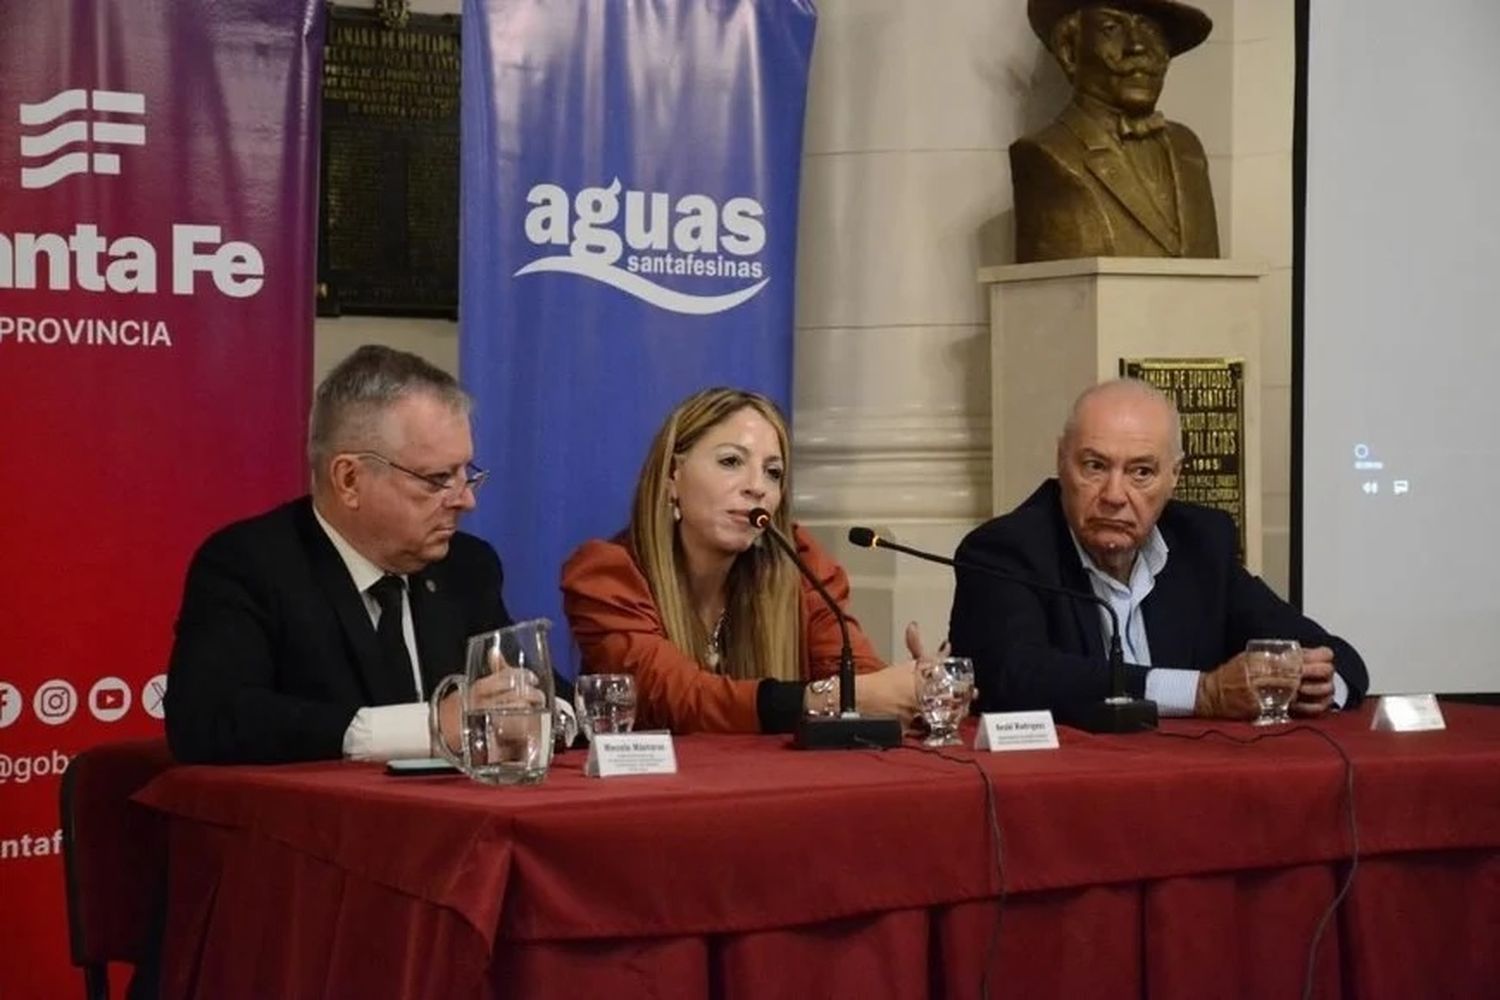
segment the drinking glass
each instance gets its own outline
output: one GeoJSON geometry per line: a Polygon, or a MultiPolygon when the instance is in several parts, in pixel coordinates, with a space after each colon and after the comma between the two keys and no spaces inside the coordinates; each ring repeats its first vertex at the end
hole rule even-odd
{"type": "Polygon", "coordinates": [[[433,743],[439,754],[475,781],[493,785],[535,784],[543,780],[551,763],[554,684],[547,634],[551,623],[542,618],[474,635],[467,641],[465,673],[442,678],[430,699],[429,724],[433,743]],[[441,705],[451,690],[459,701],[458,747],[450,748],[440,729],[441,705]]]}
{"type": "Polygon", "coordinates": [[[959,745],[960,741],[957,735],[958,725],[969,707],[974,686],[974,667],[970,658],[949,656],[937,659],[917,661],[915,672],[916,695],[920,711],[929,728],[929,735],[921,744],[926,747],[937,747],[959,745]]]}
{"type": "Polygon", "coordinates": [[[575,686],[575,702],[580,728],[591,742],[594,732],[619,733],[630,732],[635,721],[636,695],[633,675],[627,674],[585,674],[578,677],[575,686]]]}
{"type": "Polygon", "coordinates": [[[1254,725],[1272,725],[1290,722],[1288,710],[1298,690],[1302,673],[1302,649],[1297,641],[1282,639],[1255,639],[1248,642],[1245,651],[1245,667],[1249,686],[1256,696],[1260,707],[1260,713],[1254,725]]]}

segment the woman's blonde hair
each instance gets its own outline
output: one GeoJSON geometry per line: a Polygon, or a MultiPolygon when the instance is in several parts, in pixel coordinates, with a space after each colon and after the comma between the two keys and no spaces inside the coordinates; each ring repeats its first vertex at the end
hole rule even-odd
{"type": "MultiPolygon", "coordinates": [[[[683,549],[673,516],[669,486],[676,462],[708,431],[742,409],[751,408],[771,425],[777,436],[783,462],[782,499],[771,518],[776,529],[791,537],[789,437],[784,419],[771,399],[750,391],[719,387],[701,391],[677,405],[653,440],[636,486],[629,531],[633,552],[647,580],[669,639],[701,664],[708,662],[711,633],[690,603],[683,549]]],[[[801,679],[801,587],[796,568],[767,539],[761,539],[735,559],[726,582],[725,624],[718,671],[737,678],[769,677],[786,680],[801,679]]]]}

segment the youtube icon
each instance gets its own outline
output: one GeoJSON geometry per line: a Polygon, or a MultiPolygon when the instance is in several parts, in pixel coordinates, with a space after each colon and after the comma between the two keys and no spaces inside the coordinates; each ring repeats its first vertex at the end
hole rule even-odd
{"type": "Polygon", "coordinates": [[[119,677],[104,677],[95,682],[89,692],[88,707],[91,714],[97,719],[104,722],[115,722],[124,716],[131,706],[132,696],[130,687],[119,677]]]}

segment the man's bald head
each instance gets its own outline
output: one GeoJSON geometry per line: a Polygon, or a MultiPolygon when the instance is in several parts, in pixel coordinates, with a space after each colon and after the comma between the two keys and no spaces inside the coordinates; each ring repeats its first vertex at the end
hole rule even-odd
{"type": "Polygon", "coordinates": [[[1096,565],[1120,579],[1127,580],[1137,551],[1150,535],[1176,485],[1182,458],[1180,421],[1175,406],[1160,390],[1141,380],[1120,379],[1093,386],[1077,397],[1057,446],[1057,467],[1063,507],[1070,529],[1096,565]]]}
{"type": "Polygon", "coordinates": [[[1147,412],[1155,408],[1166,415],[1165,433],[1170,445],[1171,456],[1175,461],[1183,456],[1180,417],[1175,405],[1167,395],[1149,382],[1132,378],[1118,378],[1091,386],[1078,396],[1071,408],[1063,429],[1061,442],[1066,442],[1075,435],[1083,416],[1097,410],[1113,413],[1122,404],[1126,409],[1138,407],[1147,412]]]}

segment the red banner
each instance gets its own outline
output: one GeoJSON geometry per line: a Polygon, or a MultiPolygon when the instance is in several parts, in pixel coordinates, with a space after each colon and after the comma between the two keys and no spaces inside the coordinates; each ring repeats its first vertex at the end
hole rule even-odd
{"type": "Polygon", "coordinates": [[[213,527],[263,509],[305,489],[304,435],[310,383],[316,207],[316,115],[322,27],[320,0],[66,0],[0,0],[0,404],[0,551],[7,557],[0,578],[0,969],[0,997],[47,997],[73,993],[82,982],[69,967],[58,813],[59,774],[75,753],[95,743],[158,734],[172,626],[189,554],[213,527]]]}

